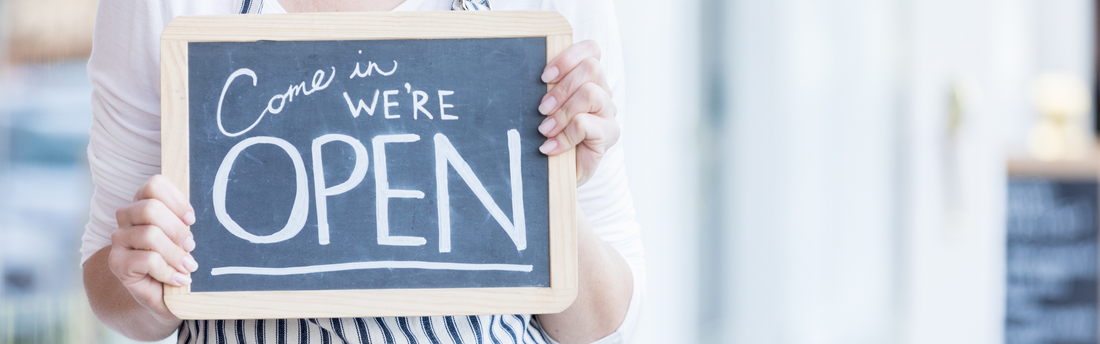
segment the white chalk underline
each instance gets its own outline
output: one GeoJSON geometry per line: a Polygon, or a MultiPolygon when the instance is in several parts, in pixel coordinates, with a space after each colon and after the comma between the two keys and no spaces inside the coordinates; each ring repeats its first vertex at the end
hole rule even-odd
{"type": "Polygon", "coordinates": [[[413,261],[373,261],[369,262],[358,262],[277,268],[265,267],[242,267],[236,266],[213,268],[211,274],[215,276],[235,274],[254,275],[267,275],[278,276],[326,272],[371,269],[418,269],[441,270],[488,271],[499,271],[532,272],[532,265],[504,264],[480,264],[413,261]]]}

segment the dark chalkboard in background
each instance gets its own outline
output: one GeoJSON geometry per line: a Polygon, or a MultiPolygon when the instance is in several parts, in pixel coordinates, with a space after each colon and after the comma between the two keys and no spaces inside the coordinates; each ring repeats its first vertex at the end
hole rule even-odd
{"type": "Polygon", "coordinates": [[[1097,180],[1067,180],[1031,177],[1027,178],[1010,178],[1008,186],[1006,266],[1007,271],[1005,337],[1005,343],[1096,343],[1098,339],[1097,236],[1098,187],[1097,180]]]}
{"type": "Polygon", "coordinates": [[[546,62],[571,42],[568,24],[554,12],[316,14],[261,17],[193,17],[174,20],[162,35],[163,165],[165,174],[187,193],[198,217],[192,228],[198,248],[192,253],[200,265],[189,288],[165,287],[165,301],[180,318],[252,318],[434,315],[558,312],[567,307],[576,293],[575,178],[572,153],[548,158],[537,150],[545,138],[536,130],[543,117],[536,108],[547,87],[539,79],[546,62]]]}

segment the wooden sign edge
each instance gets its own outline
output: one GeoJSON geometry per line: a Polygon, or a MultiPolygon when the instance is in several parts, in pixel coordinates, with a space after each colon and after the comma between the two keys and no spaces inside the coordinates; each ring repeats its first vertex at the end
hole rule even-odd
{"type": "MultiPolygon", "coordinates": [[[[322,13],[274,15],[195,16],[178,17],[166,26],[161,36],[161,97],[162,173],[189,198],[189,131],[187,42],[330,40],[546,37],[547,62],[572,44],[572,29],[560,13],[549,11],[498,11],[494,12],[396,12],[322,13]]],[[[578,288],[575,149],[548,159],[550,217],[550,287],[508,288],[390,289],[227,292],[190,292],[190,287],[163,286],[164,300],[170,311],[181,319],[250,319],[273,318],[459,315],[527,313],[534,314],[558,313],[568,308],[576,297],[578,288]]]]}

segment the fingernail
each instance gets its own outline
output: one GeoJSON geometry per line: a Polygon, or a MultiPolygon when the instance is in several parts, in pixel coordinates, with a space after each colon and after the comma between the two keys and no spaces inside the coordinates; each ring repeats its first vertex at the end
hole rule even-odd
{"type": "Polygon", "coordinates": [[[543,134],[544,135],[548,134],[551,130],[553,130],[556,124],[556,120],[555,119],[551,117],[542,123],[538,128],[539,132],[543,134]]]}
{"type": "Polygon", "coordinates": [[[189,211],[184,215],[184,220],[185,224],[190,225],[188,226],[193,225],[196,220],[196,219],[195,215],[193,211],[189,211]]]}
{"type": "Polygon", "coordinates": [[[189,252],[193,251],[196,246],[196,244],[193,238],[194,237],[188,237],[183,245],[184,250],[188,252],[189,252]]]}
{"type": "Polygon", "coordinates": [[[559,71],[557,67],[553,66],[545,70],[541,77],[541,78],[544,83],[548,83],[553,80],[559,75],[559,71]]]}
{"type": "Polygon", "coordinates": [[[541,153],[546,154],[556,148],[558,144],[555,139],[551,139],[546,142],[541,146],[540,145],[539,149],[541,153]]]}
{"type": "Polygon", "coordinates": [[[181,273],[176,272],[173,277],[173,281],[179,286],[183,286],[191,284],[192,280],[187,276],[181,273]]]}
{"type": "Polygon", "coordinates": [[[555,97],[551,96],[546,99],[539,105],[538,109],[543,115],[547,114],[557,105],[555,97]]]}
{"type": "Polygon", "coordinates": [[[197,262],[195,261],[193,257],[189,256],[185,256],[182,262],[185,268],[189,271],[193,272],[197,270],[198,266],[197,262]]]}

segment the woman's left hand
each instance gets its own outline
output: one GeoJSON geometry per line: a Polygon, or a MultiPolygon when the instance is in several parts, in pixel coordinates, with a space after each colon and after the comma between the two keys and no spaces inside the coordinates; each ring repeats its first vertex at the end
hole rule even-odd
{"type": "Polygon", "coordinates": [[[600,48],[594,41],[588,40],[572,45],[549,62],[542,75],[542,80],[549,84],[557,84],[543,98],[538,110],[547,117],[537,129],[549,139],[538,149],[546,155],[559,155],[576,146],[577,185],[582,185],[593,175],[601,159],[608,149],[616,143],[620,135],[620,127],[615,119],[616,108],[612,100],[612,92],[606,80],[600,62],[600,48]]]}

